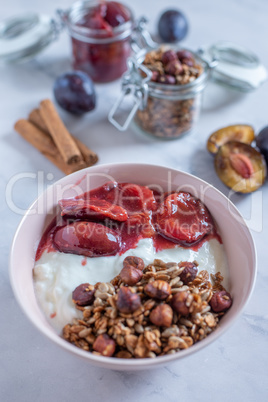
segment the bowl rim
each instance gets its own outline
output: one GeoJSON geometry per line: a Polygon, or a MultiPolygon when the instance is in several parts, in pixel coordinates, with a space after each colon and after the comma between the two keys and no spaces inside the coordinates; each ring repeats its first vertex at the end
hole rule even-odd
{"type": "Polygon", "coordinates": [[[26,212],[23,216],[15,232],[11,246],[9,256],[9,277],[14,296],[23,312],[37,329],[52,341],[61,347],[61,348],[70,352],[74,355],[88,361],[97,366],[118,370],[136,370],[152,368],[177,360],[182,359],[204,348],[215,341],[233,325],[237,318],[241,315],[248,303],[252,295],[255,286],[257,273],[257,258],[255,242],[251,233],[244,219],[239,211],[229,198],[225,196],[222,192],[206,181],[190,173],[177,169],[161,165],[142,163],[131,163],[119,162],[117,163],[111,163],[93,166],[73,173],[58,180],[53,183],[35,199],[33,203],[28,208],[26,212]],[[157,357],[152,359],[148,358],[134,359],[127,359],[99,356],[83,350],[68,342],[55,332],[53,327],[48,328],[37,323],[18,296],[17,291],[17,287],[13,263],[14,256],[18,236],[23,225],[34,205],[54,186],[60,184],[66,180],[72,178],[77,182],[77,178],[83,179],[84,175],[94,170],[114,168],[123,166],[165,169],[177,174],[181,174],[186,177],[190,177],[207,186],[217,193],[221,197],[229,203],[243,224],[244,230],[248,240],[251,244],[253,266],[252,275],[252,280],[249,286],[249,290],[245,298],[245,302],[231,318],[223,324],[220,322],[218,328],[201,341],[196,343],[188,348],[175,353],[157,357]]]}

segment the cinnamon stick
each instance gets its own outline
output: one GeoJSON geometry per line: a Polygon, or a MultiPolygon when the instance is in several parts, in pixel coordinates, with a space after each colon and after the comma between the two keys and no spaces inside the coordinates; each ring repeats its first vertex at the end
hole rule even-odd
{"type": "MultiPolygon", "coordinates": [[[[91,166],[98,162],[98,158],[97,154],[90,149],[82,142],[71,134],[72,137],[79,149],[81,153],[83,158],[88,166],[91,166]]],[[[49,131],[41,115],[40,111],[41,110],[36,108],[32,110],[32,111],[29,115],[28,119],[38,127],[48,134],[49,134],[49,131]]]]}
{"type": "Polygon", "coordinates": [[[41,129],[48,134],[49,134],[48,128],[47,128],[46,124],[45,124],[40,112],[40,109],[36,108],[31,111],[28,117],[28,120],[34,124],[39,128],[41,129]]]}
{"type": "Polygon", "coordinates": [[[14,127],[17,132],[27,141],[37,149],[48,159],[66,174],[69,174],[86,167],[86,163],[84,161],[80,161],[74,164],[70,165],[66,164],[58,150],[54,142],[50,136],[45,132],[36,126],[32,123],[24,119],[20,119],[20,120],[16,122],[14,127]]]}
{"type": "Polygon", "coordinates": [[[82,160],[82,155],[75,142],[63,123],[58,114],[52,102],[48,100],[43,100],[40,104],[40,112],[45,124],[57,147],[65,162],[69,164],[76,163],[82,160]]]}

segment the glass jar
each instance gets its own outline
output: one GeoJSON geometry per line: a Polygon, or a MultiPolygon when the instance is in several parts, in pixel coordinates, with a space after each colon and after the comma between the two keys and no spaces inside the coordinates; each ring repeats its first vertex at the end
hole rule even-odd
{"type": "Polygon", "coordinates": [[[31,59],[56,40],[66,27],[72,43],[72,63],[74,68],[86,72],[94,81],[103,83],[112,81],[120,78],[127,68],[127,60],[131,54],[132,50],[136,51],[142,47],[152,46],[153,42],[146,28],[147,19],[143,16],[134,21],[133,12],[126,6],[120,2],[101,0],[77,1],[68,10],[57,10],[57,16],[53,18],[42,14],[23,14],[17,17],[12,17],[0,22],[0,63],[20,62],[31,59]]]}
{"type": "MultiPolygon", "coordinates": [[[[201,48],[196,52],[174,46],[164,45],[165,49],[173,51],[176,55],[165,64],[160,51],[163,46],[150,43],[150,50],[141,50],[136,56],[128,61],[129,67],[128,71],[123,75],[121,95],[111,110],[108,116],[109,121],[120,131],[126,130],[132,120],[137,130],[155,137],[166,140],[179,138],[193,130],[200,114],[202,101],[202,94],[209,80],[228,88],[242,92],[249,92],[257,89],[267,78],[266,68],[261,63],[257,56],[247,49],[233,43],[223,41],[201,48]],[[187,62],[184,70],[182,53],[186,53],[191,58],[202,68],[202,72],[195,77],[184,77],[187,72],[187,62]],[[133,105],[126,117],[120,115],[119,111],[126,102],[126,98],[131,98],[133,105]],[[174,60],[183,66],[183,70],[174,72],[174,65],[166,65],[174,60]],[[159,52],[155,60],[148,60],[148,55],[159,52]],[[160,76],[156,75],[157,70],[160,76]]],[[[195,68],[194,64],[190,62],[188,68],[195,68]]]]}
{"type": "Polygon", "coordinates": [[[159,87],[157,97],[154,91],[150,90],[147,103],[146,108],[142,110],[138,110],[134,118],[134,122],[138,129],[142,129],[142,132],[165,140],[174,139],[190,132],[199,118],[201,106],[201,100],[202,94],[201,90],[197,91],[190,91],[187,93],[182,94],[180,90],[172,89],[166,90],[162,84],[162,88],[159,87]]]}
{"type": "MultiPolygon", "coordinates": [[[[101,15],[102,11],[101,7],[106,7],[106,2],[90,1],[76,2],[68,11],[59,11],[62,20],[69,32],[72,43],[73,68],[79,70],[86,72],[95,82],[105,83],[120,78],[127,68],[127,60],[131,53],[131,36],[134,24],[133,14],[129,8],[121,3],[109,2],[116,6],[118,11],[125,15],[120,17],[123,22],[113,27],[103,19],[101,15]],[[98,29],[88,28],[96,25],[98,29]]],[[[115,25],[119,22],[113,20],[115,25]]]]}
{"type": "MultiPolygon", "coordinates": [[[[195,53],[185,49],[180,49],[194,60],[194,65],[185,67],[183,74],[178,75],[178,79],[182,79],[182,83],[172,83],[177,80],[175,76],[165,75],[159,77],[160,83],[155,81],[154,73],[156,70],[151,71],[144,64],[147,55],[153,52],[142,52],[135,58],[131,59],[128,73],[124,76],[123,83],[123,94],[109,114],[109,120],[120,130],[125,130],[130,122],[130,117],[133,118],[134,124],[139,131],[164,140],[169,140],[178,138],[190,132],[193,128],[198,119],[200,112],[203,91],[208,81],[211,69],[215,66],[215,62],[208,63],[202,59],[195,53]],[[137,100],[134,107],[125,123],[121,126],[117,121],[115,116],[125,96],[132,94],[137,100]],[[188,71],[195,72],[196,76],[192,75],[188,71]],[[160,82],[163,81],[172,81],[170,82],[160,82]]],[[[179,51],[176,48],[169,46],[169,50],[179,51]]],[[[158,61],[158,70],[162,68],[158,61]]]]}
{"type": "Polygon", "coordinates": [[[137,111],[134,120],[137,127],[147,134],[166,140],[178,138],[192,130],[200,115],[202,95],[209,76],[209,65],[191,52],[191,54],[202,69],[201,76],[186,84],[173,85],[169,84],[150,81],[148,84],[148,95],[145,107],[137,111]]]}

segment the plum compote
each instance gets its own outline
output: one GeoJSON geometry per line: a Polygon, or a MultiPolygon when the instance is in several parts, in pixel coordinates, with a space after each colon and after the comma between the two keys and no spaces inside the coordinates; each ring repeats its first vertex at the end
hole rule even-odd
{"type": "Polygon", "coordinates": [[[131,52],[130,38],[133,20],[131,11],[124,5],[118,2],[112,1],[103,1],[99,2],[95,2],[88,7],[83,9],[78,19],[71,28],[72,43],[73,49],[73,68],[84,71],[96,82],[110,82],[120,77],[127,70],[127,60],[131,52]]]}
{"type": "Polygon", "coordinates": [[[148,187],[132,183],[109,182],[100,187],[93,189],[74,198],[64,199],[59,201],[60,212],[43,236],[38,249],[36,259],[38,260],[44,250],[83,255],[87,257],[96,257],[118,255],[122,255],[128,250],[136,248],[140,240],[148,238],[152,239],[154,246],[157,251],[178,246],[184,247],[201,246],[203,240],[208,239],[208,235],[217,237],[213,219],[205,205],[200,200],[189,193],[182,191],[169,193],[154,191],[148,187]]]}

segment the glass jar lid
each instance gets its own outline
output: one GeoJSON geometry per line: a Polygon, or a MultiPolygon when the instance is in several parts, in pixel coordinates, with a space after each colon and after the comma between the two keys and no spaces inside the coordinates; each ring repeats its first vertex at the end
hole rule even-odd
{"type": "Polygon", "coordinates": [[[0,61],[7,62],[19,62],[30,58],[40,52],[54,40],[56,39],[60,30],[54,20],[48,16],[36,14],[28,14],[26,15],[22,15],[4,20],[0,22],[0,61]]]}
{"type": "Polygon", "coordinates": [[[204,47],[199,50],[199,54],[208,62],[213,59],[217,59],[217,64],[212,73],[212,79],[221,84],[245,92],[253,91],[258,88],[267,78],[267,72],[265,67],[261,63],[257,56],[247,49],[231,42],[222,41],[211,46],[204,47]]]}

